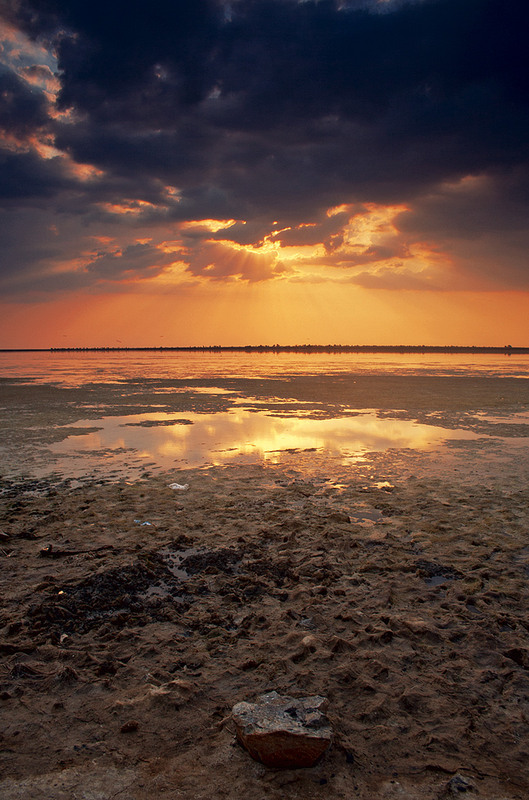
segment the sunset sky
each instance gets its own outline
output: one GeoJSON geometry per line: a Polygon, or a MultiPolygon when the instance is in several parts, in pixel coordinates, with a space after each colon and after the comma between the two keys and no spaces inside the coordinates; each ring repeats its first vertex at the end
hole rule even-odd
{"type": "Polygon", "coordinates": [[[0,0],[0,347],[230,345],[285,343],[529,345],[529,4],[524,0],[67,0],[0,0]]]}

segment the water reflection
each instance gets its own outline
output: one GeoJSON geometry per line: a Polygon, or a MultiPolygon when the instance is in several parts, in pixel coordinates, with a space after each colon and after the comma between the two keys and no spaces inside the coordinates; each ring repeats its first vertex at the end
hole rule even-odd
{"type": "MultiPolygon", "coordinates": [[[[50,447],[68,473],[75,472],[70,461],[82,456],[82,471],[98,467],[103,460],[107,469],[111,458],[117,470],[131,464],[131,457],[148,466],[162,469],[255,462],[280,463],[285,453],[316,451],[325,454],[343,464],[350,464],[362,458],[362,454],[394,448],[428,449],[437,446],[449,438],[473,439],[477,436],[471,432],[453,431],[398,419],[381,419],[373,412],[352,414],[335,418],[319,419],[300,416],[280,417],[243,407],[220,413],[187,413],[177,416],[161,412],[127,416],[105,417],[95,423],[101,429],[82,435],[70,436],[50,447]]],[[[74,427],[94,426],[94,421],[80,420],[74,427]]]]}
{"type": "Polygon", "coordinates": [[[155,380],[208,379],[299,375],[374,374],[518,377],[529,378],[529,357],[525,355],[440,353],[317,353],[171,352],[147,352],[130,351],[126,352],[0,352],[0,372],[3,378],[74,387],[90,383],[120,384],[130,380],[155,380]]]}

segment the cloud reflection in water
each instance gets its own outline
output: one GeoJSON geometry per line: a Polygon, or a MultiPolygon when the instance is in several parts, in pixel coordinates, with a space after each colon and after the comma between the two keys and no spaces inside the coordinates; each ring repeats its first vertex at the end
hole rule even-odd
{"type": "MultiPolygon", "coordinates": [[[[162,412],[138,415],[105,417],[97,422],[100,430],[83,435],[69,437],[51,447],[53,451],[62,460],[82,452],[84,469],[97,467],[104,455],[107,468],[109,456],[113,453],[118,470],[120,461],[130,461],[131,452],[144,463],[161,469],[256,462],[280,463],[285,453],[314,450],[329,456],[343,464],[350,463],[368,452],[398,448],[429,449],[439,445],[448,438],[475,438],[474,434],[440,428],[399,419],[379,418],[374,411],[324,419],[302,416],[275,416],[265,412],[236,407],[229,411],[218,413],[185,413],[178,416],[162,412]]],[[[87,421],[79,421],[76,426],[85,427],[87,421]]]]}

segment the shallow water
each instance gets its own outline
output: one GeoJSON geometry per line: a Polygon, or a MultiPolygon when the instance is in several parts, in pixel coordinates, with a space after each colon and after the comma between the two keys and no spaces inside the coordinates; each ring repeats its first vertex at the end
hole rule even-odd
{"type": "Polygon", "coordinates": [[[377,454],[414,453],[435,454],[440,459],[497,462],[500,469],[499,446],[509,449],[514,460],[529,441],[529,358],[525,356],[426,354],[168,353],[0,353],[0,453],[3,477],[59,475],[72,478],[121,477],[135,479],[146,473],[242,463],[287,464],[307,474],[317,468],[326,470],[332,479],[342,468],[366,466],[377,454]]]}
{"type": "MultiPolygon", "coordinates": [[[[450,439],[479,439],[478,434],[463,430],[452,431],[406,420],[378,418],[375,412],[325,419],[294,417],[283,418],[241,408],[233,411],[210,414],[188,413],[183,420],[166,413],[157,413],[103,418],[97,421],[98,430],[78,436],[70,436],[50,447],[53,456],[60,456],[61,468],[71,474],[86,470],[89,461],[93,467],[100,466],[112,451],[122,455],[125,449],[146,465],[164,469],[236,463],[280,463],[286,454],[318,452],[343,464],[357,463],[367,452],[382,451],[392,448],[430,449],[450,439]]],[[[93,421],[81,420],[72,427],[88,428],[93,421]]]]}
{"type": "Polygon", "coordinates": [[[137,378],[154,379],[238,378],[351,373],[417,375],[512,377],[529,377],[529,355],[472,354],[370,353],[325,353],[251,352],[143,352],[139,351],[111,352],[82,352],[38,352],[18,353],[0,352],[0,376],[42,383],[52,383],[68,386],[78,386],[92,382],[118,382],[137,378]]]}

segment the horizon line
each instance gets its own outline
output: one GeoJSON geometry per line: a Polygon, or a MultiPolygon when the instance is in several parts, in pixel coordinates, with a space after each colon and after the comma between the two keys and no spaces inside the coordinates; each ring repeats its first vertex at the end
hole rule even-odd
{"type": "Polygon", "coordinates": [[[514,346],[510,345],[498,346],[460,345],[344,345],[339,344],[315,345],[304,344],[298,345],[286,345],[275,344],[271,345],[219,345],[153,346],[67,346],[43,348],[0,348],[2,353],[39,352],[141,352],[255,352],[352,352],[443,353],[512,354],[529,354],[529,346],[514,346]]]}

